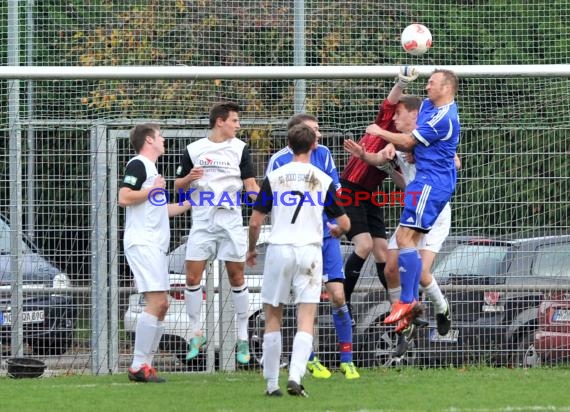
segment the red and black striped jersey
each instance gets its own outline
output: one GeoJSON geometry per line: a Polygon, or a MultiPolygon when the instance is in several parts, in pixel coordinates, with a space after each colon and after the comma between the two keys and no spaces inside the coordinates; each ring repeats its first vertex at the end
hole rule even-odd
{"type": "MultiPolygon", "coordinates": [[[[369,165],[357,157],[352,155],[342,173],[340,179],[358,185],[371,192],[375,190],[384,180],[388,176],[385,172],[378,169],[377,167],[369,165]]],[[[388,100],[384,100],[380,105],[375,121],[378,126],[388,131],[396,132],[393,119],[397,104],[391,104],[388,100]]],[[[388,143],[382,138],[365,133],[358,143],[365,147],[366,152],[376,153],[383,149],[388,143]]]]}

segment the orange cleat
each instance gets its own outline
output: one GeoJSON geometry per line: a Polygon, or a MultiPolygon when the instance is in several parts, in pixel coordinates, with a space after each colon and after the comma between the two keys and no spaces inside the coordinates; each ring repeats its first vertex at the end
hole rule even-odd
{"type": "Polygon", "coordinates": [[[406,317],[411,314],[414,308],[419,305],[417,301],[414,301],[410,303],[404,303],[400,301],[396,301],[393,306],[391,312],[384,320],[384,324],[389,324],[394,323],[406,317]]]}
{"type": "Polygon", "coordinates": [[[131,368],[128,369],[128,378],[130,381],[148,383],[148,382],[157,383],[164,383],[165,379],[157,375],[156,369],[152,367],[147,364],[143,364],[139,370],[134,370],[131,368]]]}
{"type": "Polygon", "coordinates": [[[409,317],[405,317],[401,319],[400,319],[397,324],[395,330],[396,333],[401,333],[405,330],[410,326],[410,319],[409,317]]]}

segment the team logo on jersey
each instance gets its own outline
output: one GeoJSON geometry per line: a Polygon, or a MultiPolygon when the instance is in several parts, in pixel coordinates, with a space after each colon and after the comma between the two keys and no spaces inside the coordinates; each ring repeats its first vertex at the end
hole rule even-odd
{"type": "Polygon", "coordinates": [[[207,166],[205,167],[212,166],[223,166],[227,167],[231,166],[230,162],[229,161],[221,160],[216,160],[209,158],[203,158],[198,160],[198,164],[201,166],[207,166]]]}
{"type": "Polygon", "coordinates": [[[181,174],[182,170],[182,166],[178,166],[176,170],[176,175],[179,176],[181,174]]]}
{"type": "Polygon", "coordinates": [[[127,184],[134,186],[136,185],[138,178],[134,176],[132,176],[128,175],[124,177],[124,183],[127,184]]]}

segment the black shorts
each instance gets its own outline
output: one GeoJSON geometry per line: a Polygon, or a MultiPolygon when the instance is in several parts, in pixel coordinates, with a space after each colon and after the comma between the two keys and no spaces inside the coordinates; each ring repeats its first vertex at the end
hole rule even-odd
{"type": "Polygon", "coordinates": [[[387,239],[386,228],[384,218],[383,208],[373,204],[371,200],[359,200],[357,204],[355,197],[355,192],[366,190],[361,187],[342,180],[340,185],[347,191],[343,191],[343,196],[350,197],[350,201],[343,203],[347,215],[350,219],[351,224],[351,228],[346,237],[350,240],[355,236],[362,233],[370,233],[371,237],[387,239]]]}

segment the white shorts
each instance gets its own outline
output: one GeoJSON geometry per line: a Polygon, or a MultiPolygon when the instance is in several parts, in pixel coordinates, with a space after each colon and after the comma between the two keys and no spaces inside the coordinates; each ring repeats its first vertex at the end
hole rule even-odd
{"type": "MultiPolygon", "coordinates": [[[[447,203],[437,218],[429,233],[425,234],[420,241],[418,248],[420,250],[428,250],[437,253],[440,251],[443,244],[449,233],[451,224],[451,211],[450,204],[447,203]]],[[[398,249],[396,238],[397,228],[390,238],[388,248],[390,250],[398,249]]]]}
{"type": "Polygon", "coordinates": [[[212,212],[210,220],[202,220],[193,222],[187,242],[186,255],[185,260],[200,261],[210,260],[215,258],[220,260],[234,262],[245,262],[245,258],[247,247],[247,240],[246,233],[243,228],[243,219],[240,211],[219,208],[212,212]]]}
{"type": "Polygon", "coordinates": [[[166,254],[157,248],[152,246],[134,245],[125,250],[125,257],[134,276],[136,287],[139,293],[146,292],[168,291],[170,287],[168,268],[168,259],[166,254]]]}
{"type": "Polygon", "coordinates": [[[261,292],[262,302],[276,307],[282,304],[286,304],[292,301],[296,304],[301,303],[319,303],[322,285],[322,253],[320,245],[307,245],[298,247],[289,245],[276,245],[272,244],[267,246],[261,292]],[[291,292],[293,297],[290,299],[291,292]]]}

